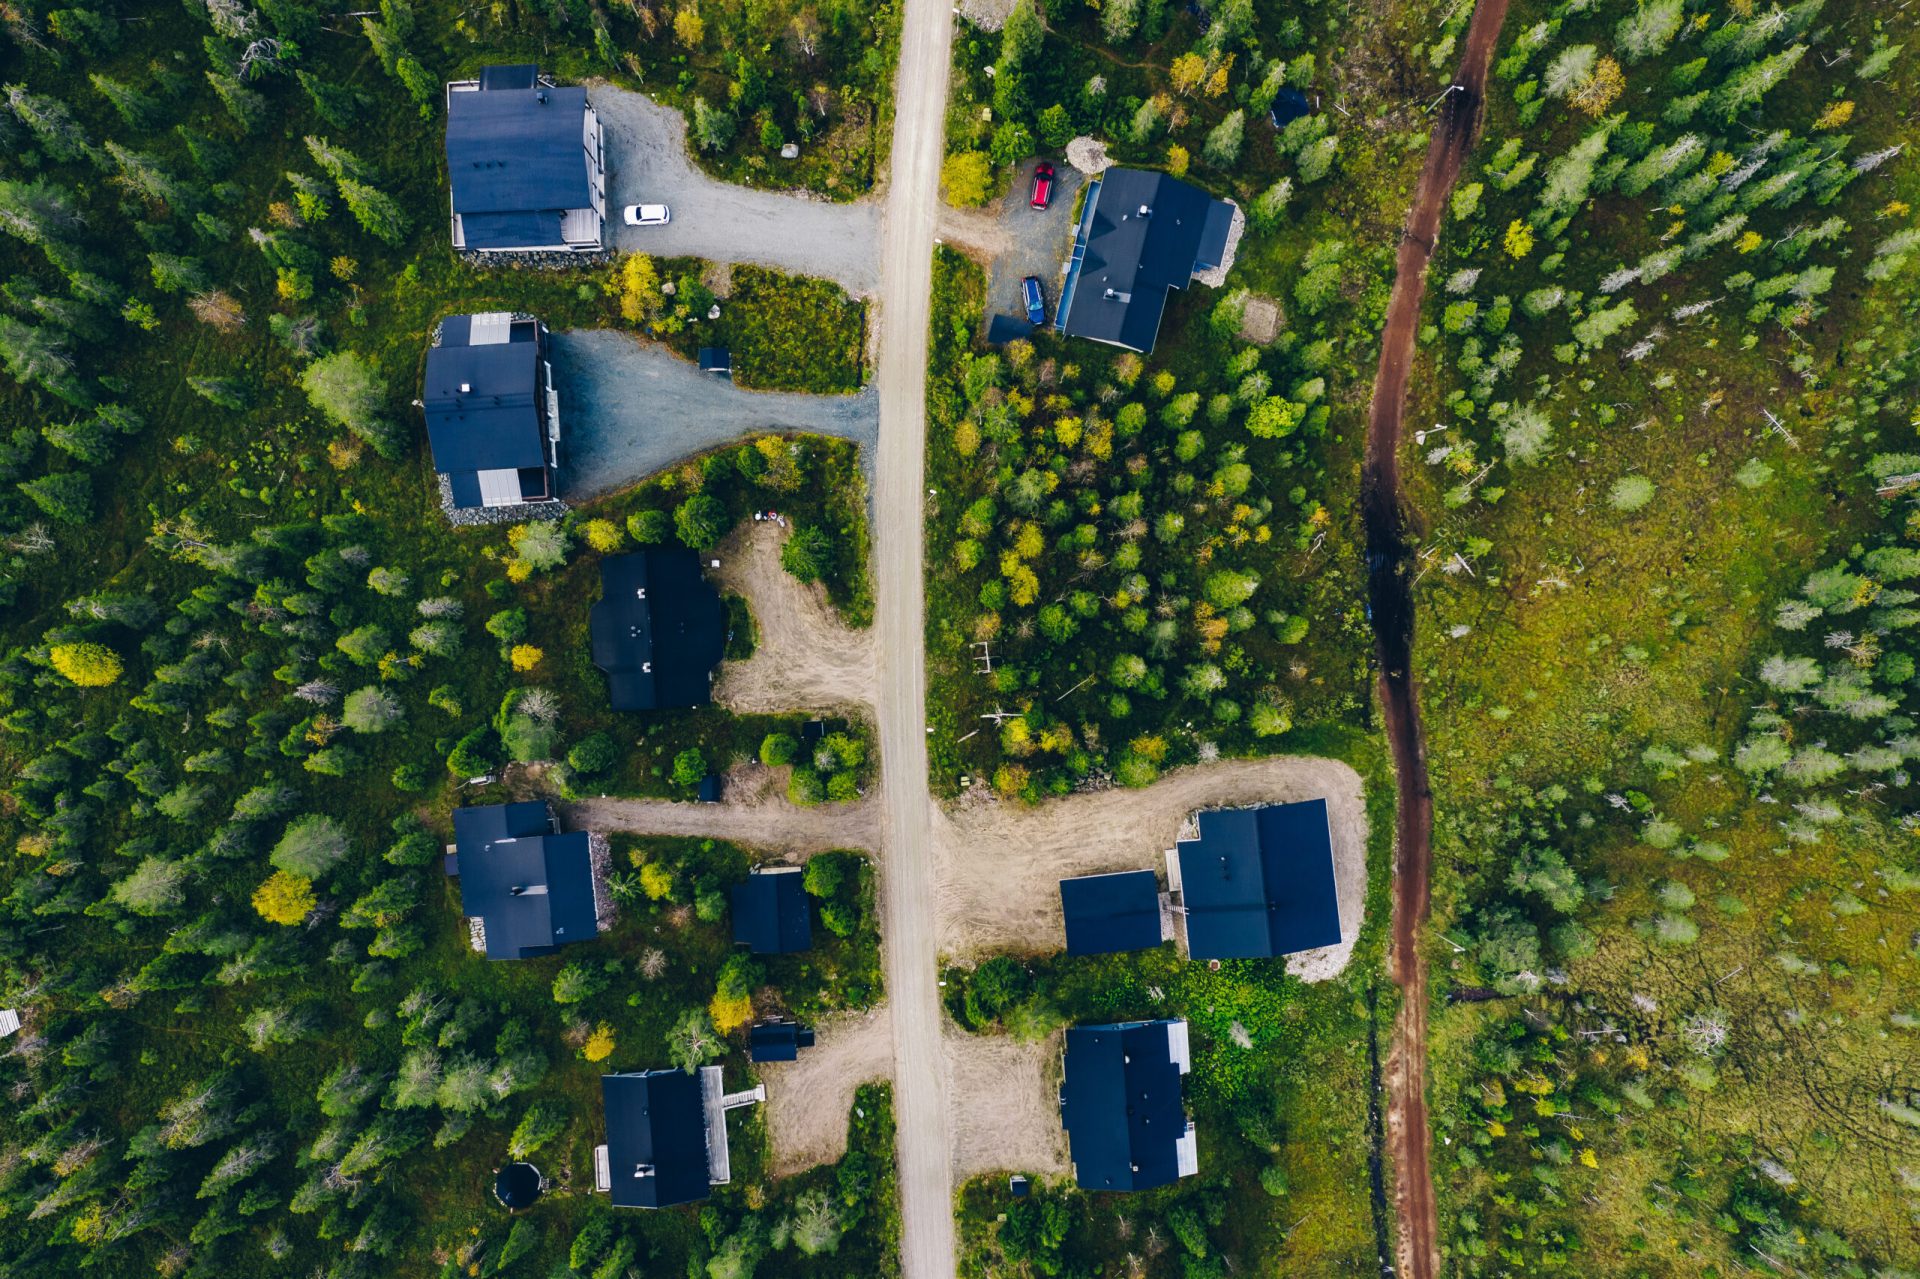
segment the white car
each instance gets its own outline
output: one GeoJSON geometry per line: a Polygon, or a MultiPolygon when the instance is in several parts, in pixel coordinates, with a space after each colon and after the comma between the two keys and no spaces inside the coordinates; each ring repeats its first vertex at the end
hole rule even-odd
{"type": "Polygon", "coordinates": [[[668,224],[670,220],[670,211],[666,204],[638,204],[626,207],[624,217],[625,223],[630,226],[655,226],[668,224]]]}

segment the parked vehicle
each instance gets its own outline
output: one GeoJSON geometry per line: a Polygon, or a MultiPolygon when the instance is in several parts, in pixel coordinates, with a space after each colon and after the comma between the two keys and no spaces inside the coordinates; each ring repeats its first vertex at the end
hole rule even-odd
{"type": "Polygon", "coordinates": [[[1030,200],[1030,208],[1043,211],[1049,207],[1054,189],[1055,167],[1049,162],[1041,162],[1035,167],[1030,200]]]}
{"type": "Polygon", "coordinates": [[[1040,279],[1036,276],[1026,276],[1022,282],[1022,295],[1029,322],[1036,326],[1045,325],[1047,318],[1045,301],[1040,279]]]}
{"type": "Polygon", "coordinates": [[[639,204],[626,207],[624,219],[628,226],[648,226],[667,225],[670,220],[670,210],[666,204],[639,204]]]}

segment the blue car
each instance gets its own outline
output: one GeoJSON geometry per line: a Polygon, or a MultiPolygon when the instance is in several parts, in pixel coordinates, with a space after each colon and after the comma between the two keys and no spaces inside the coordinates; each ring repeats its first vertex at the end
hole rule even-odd
{"type": "Polygon", "coordinates": [[[1044,325],[1047,319],[1045,301],[1039,276],[1028,276],[1022,280],[1022,294],[1029,322],[1036,326],[1044,325]]]}

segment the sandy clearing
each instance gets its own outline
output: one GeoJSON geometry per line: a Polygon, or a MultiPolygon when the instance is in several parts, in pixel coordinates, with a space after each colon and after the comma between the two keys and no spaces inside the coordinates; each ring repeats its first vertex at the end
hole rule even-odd
{"type": "Polygon", "coordinates": [[[1366,823],[1363,780],[1348,764],[1316,756],[1222,761],[1173,771],[1145,790],[1116,789],[1070,796],[1033,809],[976,797],[933,819],[941,951],[959,959],[1001,951],[1032,953],[1065,947],[1057,880],[1076,875],[1145,868],[1164,874],[1164,851],[1172,847],[1187,816],[1196,809],[1326,797],[1328,801],[1342,929],[1341,945],[1290,958],[1288,967],[1306,980],[1324,979],[1344,967],[1359,929],[1365,893],[1366,823]]]}
{"type": "Polygon", "coordinates": [[[1270,345],[1276,340],[1282,321],[1282,313],[1279,303],[1274,299],[1260,295],[1249,295],[1245,301],[1238,335],[1242,340],[1252,342],[1263,346],[1270,345]]]}
{"type": "Polygon", "coordinates": [[[717,580],[728,590],[745,596],[753,613],[758,640],[752,659],[724,663],[714,690],[717,702],[741,713],[775,713],[795,711],[854,710],[867,714],[874,703],[877,684],[872,632],[851,630],[840,620],[820,585],[800,583],[780,566],[780,549],[791,529],[771,521],[745,522],[719,545],[717,580]]]}
{"type": "Polygon", "coordinates": [[[1026,1043],[1003,1036],[975,1036],[949,1024],[942,1033],[950,1079],[949,1096],[954,1116],[952,1152],[954,1181],[994,1171],[1019,1171],[1045,1176],[1063,1175],[1069,1170],[1067,1144],[1058,1106],[1063,1032],[1057,1032],[1038,1042],[1026,1043]]]}
{"type": "Polygon", "coordinates": [[[766,1116],[772,1149],[774,1176],[785,1176],[840,1159],[846,1151],[850,1110],[857,1087],[864,1083],[891,1079],[894,1064],[893,1031],[889,1009],[884,1004],[862,1013],[833,1016],[815,1024],[816,1044],[790,1063],[763,1063],[756,1069],[767,1086],[766,1116]]]}
{"type": "Polygon", "coordinates": [[[782,799],[751,803],[704,804],[633,798],[588,799],[565,807],[566,828],[651,835],[679,835],[717,838],[799,859],[827,849],[844,848],[871,852],[879,846],[880,808],[868,799],[849,804],[823,804],[813,808],[799,808],[782,799]]]}

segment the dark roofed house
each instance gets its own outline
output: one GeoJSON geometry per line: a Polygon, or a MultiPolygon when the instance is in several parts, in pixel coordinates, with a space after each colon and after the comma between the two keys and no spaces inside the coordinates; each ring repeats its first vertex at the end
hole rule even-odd
{"type": "Polygon", "coordinates": [[[1062,332],[1146,353],[1153,349],[1170,288],[1183,288],[1199,273],[1224,266],[1235,207],[1182,180],[1158,172],[1112,167],[1090,182],[1057,313],[1057,326],[1062,332]]]}
{"type": "Polygon", "coordinates": [[[1060,881],[1068,955],[1091,955],[1150,949],[1164,941],[1158,884],[1153,872],[1144,870],[1078,877],[1060,881]]]}
{"type": "Polygon", "coordinates": [[[456,509],[492,508],[557,501],[560,454],[559,404],[552,376],[547,328],[536,319],[501,313],[448,316],[439,327],[435,345],[428,350],[422,404],[436,471],[446,476],[456,509]]]}
{"type": "Polygon", "coordinates": [[[1077,1182],[1083,1189],[1110,1191],[1146,1190],[1197,1173],[1196,1131],[1184,1108],[1181,1080],[1190,1069],[1187,1022],[1166,1020],[1071,1027],[1066,1033],[1064,1075],[1059,1101],[1077,1182]]]}
{"type": "Polygon", "coordinates": [[[608,677],[612,709],[626,711],[702,706],[711,702],[711,674],[724,655],[726,631],[725,611],[717,591],[704,579],[696,553],[682,548],[666,548],[608,556],[601,560],[602,599],[591,607],[589,622],[593,661],[608,677]]]}
{"type": "Polygon", "coordinates": [[[602,125],[583,87],[559,87],[530,65],[483,68],[479,78],[447,85],[446,156],[450,180],[452,238],[455,249],[485,253],[594,252],[604,248],[605,176],[602,125]]]}
{"type": "Polygon", "coordinates": [[[448,860],[448,870],[460,880],[463,913],[468,917],[474,945],[493,959],[516,959],[551,953],[561,945],[598,935],[597,887],[587,832],[560,833],[550,806],[541,800],[514,803],[464,807],[454,810],[455,852],[448,860]]]}
{"type": "Polygon", "coordinates": [[[800,867],[768,867],[753,870],[745,881],[734,886],[731,899],[734,942],[760,954],[795,953],[811,948],[810,902],[804,888],[804,875],[800,867]]]}
{"type": "Polygon", "coordinates": [[[1191,959],[1275,957],[1336,944],[1342,935],[1325,799],[1294,803],[1197,813],[1197,838],[1180,840],[1168,859],[1171,888],[1178,897],[1191,959]]]}
{"type": "Polygon", "coordinates": [[[614,1206],[660,1208],[707,1199],[710,1187],[730,1182],[730,1156],[725,1111],[765,1100],[763,1086],[739,1094],[723,1094],[721,1067],[708,1065],[692,1075],[677,1069],[602,1075],[602,1089],[607,1142],[594,1150],[596,1189],[610,1193],[614,1206]]]}

